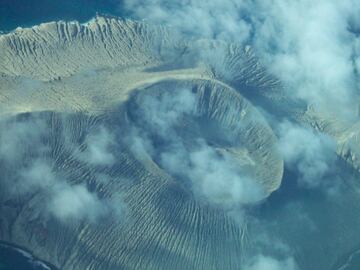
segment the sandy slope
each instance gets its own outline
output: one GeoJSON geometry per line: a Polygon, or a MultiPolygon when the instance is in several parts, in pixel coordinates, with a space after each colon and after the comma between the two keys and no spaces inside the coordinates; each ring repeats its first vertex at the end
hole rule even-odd
{"type": "MultiPolygon", "coordinates": [[[[246,130],[240,130],[238,139],[246,142],[245,148],[254,164],[253,169],[256,180],[266,189],[266,197],[280,186],[283,172],[283,162],[276,148],[276,138],[270,126],[251,101],[261,100],[272,105],[276,113],[286,113],[300,122],[314,124],[302,107],[292,106],[276,80],[267,74],[249,48],[241,48],[236,45],[204,40],[194,41],[185,41],[173,36],[171,30],[160,26],[150,26],[145,23],[99,17],[84,25],[74,22],[52,22],[0,36],[0,115],[13,117],[17,113],[47,111],[41,114],[47,126],[46,143],[50,150],[49,158],[54,164],[55,173],[65,172],[70,183],[82,182],[93,186],[96,193],[109,198],[118,192],[124,194],[129,216],[126,221],[106,220],[99,226],[83,223],[68,227],[54,220],[44,222],[37,209],[41,206],[43,197],[41,193],[26,199],[14,200],[1,193],[1,214],[7,218],[0,219],[0,238],[33,249],[34,254],[64,269],[236,269],[247,249],[254,244],[245,222],[241,227],[221,210],[200,204],[168,174],[153,163],[148,164],[136,158],[128,151],[121,152],[117,157],[117,165],[104,169],[77,160],[73,153],[82,147],[88,132],[102,124],[113,128],[114,121],[121,120],[120,130],[126,117],[121,108],[128,102],[135,90],[145,91],[167,82],[201,89],[209,87],[212,95],[222,101],[208,110],[207,115],[216,115],[206,120],[219,122],[223,132],[227,132],[228,121],[238,123],[247,122],[246,130]],[[98,173],[110,175],[112,179],[104,185],[95,178],[98,173]],[[244,115],[228,114],[228,107],[245,111],[244,115]],[[71,145],[63,139],[65,131],[70,133],[71,145]],[[194,57],[200,48],[205,56],[201,60],[194,57]],[[210,59],[214,55],[219,55],[219,59],[210,59]],[[130,176],[133,181],[122,181],[130,176]],[[63,114],[71,116],[64,120],[63,114]]],[[[346,128],[332,133],[339,139],[339,149],[353,137],[343,135],[346,128]]],[[[236,146],[235,140],[232,147],[220,149],[241,156],[244,151],[236,146]]],[[[329,133],[335,129],[325,125],[329,133]]],[[[338,150],[342,157],[347,156],[345,152],[338,150]]],[[[357,160],[352,158],[350,164],[356,164],[357,160]]],[[[330,262],[318,259],[325,265],[330,262]]],[[[329,120],[321,118],[323,123],[329,120]]]]}

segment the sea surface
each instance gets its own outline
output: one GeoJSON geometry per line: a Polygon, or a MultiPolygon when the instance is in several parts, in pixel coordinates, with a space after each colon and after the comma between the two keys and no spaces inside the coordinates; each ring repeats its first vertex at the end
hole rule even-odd
{"type": "Polygon", "coordinates": [[[57,270],[54,266],[41,261],[34,257],[30,252],[20,248],[16,246],[1,242],[0,243],[0,270],[57,270]]]}
{"type": "Polygon", "coordinates": [[[77,20],[81,22],[86,22],[95,16],[97,12],[104,14],[108,14],[118,16],[124,16],[122,6],[122,0],[0,0],[0,32],[8,32],[20,27],[27,27],[50,21],[59,20],[77,20]]]}

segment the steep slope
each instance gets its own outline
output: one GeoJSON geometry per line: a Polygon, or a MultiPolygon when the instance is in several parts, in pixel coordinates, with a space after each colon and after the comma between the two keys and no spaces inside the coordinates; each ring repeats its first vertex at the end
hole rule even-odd
{"type": "MultiPolygon", "coordinates": [[[[259,112],[243,97],[233,89],[215,78],[210,64],[203,59],[192,59],[191,55],[197,54],[199,47],[198,42],[177,42],[167,29],[136,22],[102,17],[98,17],[86,25],[62,22],[44,24],[28,29],[23,29],[0,37],[1,109],[5,126],[14,123],[41,122],[40,147],[28,138],[18,143],[25,149],[22,161],[16,165],[3,160],[2,167],[4,172],[1,205],[1,214],[7,218],[1,220],[1,239],[29,248],[41,258],[50,261],[62,269],[185,269],[235,269],[242,261],[242,251],[246,244],[246,223],[239,224],[229,217],[223,209],[199,200],[182,181],[151,159],[145,160],[146,155],[138,156],[134,154],[128,141],[119,139],[133,136],[124,132],[135,123],[128,119],[130,111],[126,109],[138,93],[148,93],[155,96],[157,91],[187,88],[196,91],[198,104],[194,109],[199,112],[188,119],[190,124],[183,138],[185,143],[192,143],[193,126],[199,130],[198,137],[210,141],[210,149],[237,162],[261,188],[262,192],[258,200],[264,198],[280,186],[283,164],[275,146],[276,140],[273,132],[259,112]],[[84,221],[65,224],[47,213],[43,203],[57,184],[51,184],[38,190],[16,196],[8,191],[6,176],[13,175],[16,183],[15,167],[27,168],[32,161],[40,157],[51,166],[53,177],[74,186],[83,185],[100,199],[110,201],[120,194],[123,199],[127,214],[117,219],[115,214],[108,214],[98,225],[84,221]],[[111,165],[98,165],[82,159],[80,153],[87,151],[86,140],[93,132],[104,127],[115,135],[116,141],[113,151],[116,162],[111,165]],[[206,131],[202,131],[207,125],[196,120],[201,118],[219,127],[219,137],[207,138],[206,131]],[[227,136],[233,138],[224,145],[221,138],[227,136]],[[36,149],[46,149],[40,155],[36,149]]],[[[257,67],[250,64],[243,71],[251,78],[257,67]]],[[[221,51],[228,45],[213,43],[212,48],[221,51]]]]}
{"type": "MultiPolygon", "coordinates": [[[[0,36],[0,109],[2,131],[9,131],[14,124],[24,128],[31,122],[30,129],[21,130],[22,137],[16,140],[20,149],[18,162],[8,162],[9,152],[1,156],[0,239],[23,246],[33,251],[35,255],[65,269],[237,269],[246,253],[256,250],[259,224],[250,220],[237,220],[216,203],[225,203],[230,196],[217,197],[215,205],[204,200],[186,183],[187,178],[171,170],[160,161],[161,154],[148,148],[139,155],[133,148],[134,129],[141,134],[151,135],[151,144],[164,145],[167,138],[152,134],[136,116],[145,95],[156,97],[186,89],[195,95],[196,105],[180,119],[173,129],[187,150],[199,147],[196,138],[205,143],[211,153],[231,161],[255,183],[259,185],[264,193],[256,199],[262,200],[279,188],[282,180],[283,162],[276,148],[276,136],[257,107],[263,107],[277,117],[285,115],[301,124],[313,126],[335,137],[339,145],[338,153],[354,168],[358,170],[358,127],[352,123],[341,125],[330,116],[311,111],[306,104],[295,102],[287,96],[279,81],[268,75],[249,47],[208,40],[184,40],[169,28],[144,23],[105,17],[97,17],[85,25],[74,22],[52,22],[0,36]],[[9,179],[21,186],[21,171],[40,157],[51,169],[51,177],[67,186],[83,186],[102,201],[111,202],[113,208],[125,208],[124,213],[119,216],[111,211],[97,223],[84,219],[64,223],[48,213],[45,203],[56,185],[53,181],[39,189],[18,193],[9,188],[9,179]],[[102,160],[99,164],[90,159],[88,140],[104,128],[113,136],[110,153],[115,160],[108,164],[102,160]]],[[[322,198],[308,198],[299,202],[296,197],[291,203],[307,210],[320,228],[332,224],[321,234],[305,231],[306,240],[298,235],[299,227],[309,229],[308,224],[286,204],[276,207],[259,219],[267,222],[261,231],[275,236],[296,249],[295,256],[303,269],[329,269],[340,255],[357,245],[353,241],[357,233],[359,197],[356,190],[356,180],[352,179],[348,196],[324,211],[329,202],[322,198]],[[305,259],[314,255],[312,260],[305,259]]],[[[342,179],[352,178],[345,174],[342,179]]]]}

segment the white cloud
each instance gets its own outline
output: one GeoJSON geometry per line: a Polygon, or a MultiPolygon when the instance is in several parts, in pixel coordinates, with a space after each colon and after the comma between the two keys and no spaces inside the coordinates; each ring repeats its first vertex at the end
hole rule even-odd
{"type": "Polygon", "coordinates": [[[115,163],[115,158],[112,152],[112,148],[115,147],[115,139],[113,134],[103,127],[100,128],[100,129],[87,135],[85,142],[86,146],[87,147],[85,151],[78,154],[79,158],[84,161],[88,162],[95,165],[107,165],[109,166],[115,163]]]}
{"type": "Polygon", "coordinates": [[[252,261],[245,266],[244,270],[296,270],[297,268],[293,258],[288,258],[281,260],[276,259],[272,257],[261,255],[255,257],[252,261]]]}
{"type": "Polygon", "coordinates": [[[126,0],[123,5],[128,11],[132,12],[133,16],[143,19],[149,19],[156,23],[165,24],[171,26],[180,33],[211,38],[215,37],[228,40],[233,39],[237,39],[244,40],[248,38],[250,33],[250,27],[241,17],[241,11],[244,6],[244,2],[232,0],[215,0],[211,1],[199,0],[183,0],[179,1],[161,0],[150,0],[146,1],[134,0],[126,0]]]}
{"type": "Polygon", "coordinates": [[[186,149],[182,144],[176,144],[172,150],[161,154],[161,163],[164,168],[175,174],[184,176],[190,180],[194,191],[196,195],[206,199],[210,202],[225,207],[231,207],[238,205],[257,202],[264,197],[264,191],[261,186],[253,179],[242,172],[237,163],[228,155],[221,153],[207,144],[203,140],[199,140],[197,147],[190,150],[186,149]]]}
{"type": "Polygon", "coordinates": [[[2,120],[0,124],[0,158],[5,161],[10,162],[16,162],[20,160],[27,152],[33,145],[37,145],[38,147],[32,149],[35,155],[36,154],[44,153],[45,147],[41,142],[41,137],[44,133],[46,129],[45,123],[39,119],[35,118],[26,119],[26,117],[23,119],[12,118],[2,120]]]}
{"type": "MultiPolygon", "coordinates": [[[[349,28],[359,29],[358,15],[360,11],[360,2],[355,0],[321,0],[317,1],[305,0],[273,0],[269,1],[253,0],[234,1],[234,0],[217,1],[194,0],[171,1],[167,0],[150,0],[146,1],[134,0],[124,0],[124,7],[134,16],[143,19],[145,18],[153,22],[172,26],[174,31],[197,38],[211,38],[230,41],[245,45],[252,45],[263,63],[269,71],[282,80],[290,97],[301,99],[314,106],[321,111],[335,116],[353,120],[358,108],[357,103],[354,99],[358,91],[357,77],[354,73],[354,62],[358,63],[359,51],[355,49],[358,39],[349,28]]],[[[217,57],[213,50],[209,55],[212,59],[217,57]]]]}
{"type": "MultiPolygon", "coordinates": [[[[9,196],[26,196],[35,192],[41,192],[41,198],[45,201],[39,206],[44,216],[50,215],[65,223],[69,221],[73,222],[85,219],[92,222],[96,222],[101,217],[108,215],[116,216],[116,218],[121,218],[124,211],[124,205],[120,197],[108,198],[99,198],[96,192],[89,191],[85,183],[72,185],[60,170],[53,167],[55,163],[49,154],[50,146],[45,143],[49,140],[44,140],[48,134],[48,127],[46,123],[46,119],[40,114],[34,114],[28,117],[8,119],[0,124],[3,127],[0,131],[0,160],[2,167],[3,165],[7,172],[2,175],[2,187],[6,189],[9,196]]],[[[82,157],[92,164],[105,165],[109,165],[115,162],[115,158],[111,153],[109,149],[114,142],[113,135],[102,128],[98,133],[90,134],[85,140],[87,148],[82,157]]],[[[103,183],[108,179],[108,175],[99,175],[100,179],[98,181],[103,183]]]]}
{"type": "Polygon", "coordinates": [[[298,126],[289,122],[284,122],[279,125],[279,132],[280,136],[279,141],[279,149],[284,158],[285,162],[289,164],[291,168],[295,169],[299,175],[299,184],[308,187],[317,187],[323,185],[325,180],[324,177],[331,172],[336,158],[336,143],[332,138],[324,134],[314,132],[313,130],[298,126]]]}
{"type": "Polygon", "coordinates": [[[21,168],[20,167],[19,176],[16,180],[16,182],[12,183],[16,189],[16,193],[26,193],[31,192],[38,189],[44,189],[48,188],[55,182],[55,178],[50,165],[45,160],[38,158],[33,161],[30,166],[21,168]]]}
{"type": "MultiPolygon", "coordinates": [[[[129,139],[131,148],[137,156],[143,156],[146,152],[164,169],[184,184],[190,186],[196,198],[226,208],[230,208],[244,204],[257,202],[264,197],[264,189],[244,171],[240,169],[240,165],[227,153],[207,144],[201,137],[197,138],[196,132],[192,133],[193,143],[186,142],[178,133],[180,126],[186,125],[184,119],[190,117],[196,118],[196,110],[197,96],[187,89],[175,89],[171,91],[150,95],[144,94],[136,97],[138,105],[133,113],[138,118],[129,139]]],[[[187,127],[191,129],[195,127],[187,127]]]]}
{"type": "Polygon", "coordinates": [[[29,167],[21,168],[20,174],[15,183],[9,185],[13,193],[21,195],[30,194],[34,192],[39,191],[43,193],[44,203],[41,207],[44,215],[48,214],[65,223],[82,220],[86,220],[92,222],[97,222],[99,218],[104,217],[110,214],[114,214],[120,218],[123,211],[123,204],[119,197],[115,200],[109,199],[100,199],[95,192],[90,192],[85,184],[79,184],[71,185],[66,180],[56,174],[50,164],[46,160],[37,159],[29,167]]]}
{"type": "Polygon", "coordinates": [[[85,186],[81,185],[76,185],[72,186],[68,185],[57,185],[52,194],[49,202],[48,209],[49,213],[57,218],[62,221],[75,220],[79,220],[86,219],[93,222],[103,215],[107,213],[106,205],[102,203],[98,197],[93,193],[89,192],[85,186]]]}
{"type": "Polygon", "coordinates": [[[269,2],[255,1],[256,12],[251,13],[254,23],[254,45],[263,62],[268,66],[269,70],[281,79],[289,90],[289,94],[302,99],[322,110],[340,116],[351,117],[355,110],[353,100],[356,79],[354,75],[352,61],[352,47],[357,38],[349,31],[349,18],[359,10],[360,4],[354,1],[330,1],[326,0],[316,1],[305,0],[301,1],[284,1],[274,0],[269,2]]]}

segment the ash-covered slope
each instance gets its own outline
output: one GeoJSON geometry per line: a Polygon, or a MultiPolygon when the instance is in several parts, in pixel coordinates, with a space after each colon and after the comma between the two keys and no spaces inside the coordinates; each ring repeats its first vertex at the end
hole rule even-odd
{"type": "MultiPolygon", "coordinates": [[[[126,214],[119,217],[113,213],[105,216],[96,223],[85,221],[64,223],[45,215],[46,211],[45,202],[51,186],[35,193],[15,197],[9,192],[2,180],[1,209],[2,216],[1,229],[1,239],[27,247],[43,258],[49,260],[61,269],[165,269],[171,267],[175,269],[193,269],[218,268],[222,265],[232,269],[241,261],[239,256],[242,232],[222,211],[199,205],[181,186],[177,184],[165,173],[155,168],[151,169],[135,158],[129,151],[119,150],[129,147],[120,140],[116,141],[116,148],[113,152],[117,162],[111,166],[90,164],[81,160],[74,154],[78,148],[84,147],[84,135],[97,128],[100,123],[106,126],[110,122],[113,129],[123,128],[113,125],[114,118],[105,116],[100,119],[82,115],[71,115],[63,116],[45,111],[45,113],[21,116],[30,121],[41,121],[46,127],[41,137],[47,152],[42,154],[42,158],[49,162],[54,175],[62,181],[66,181],[72,185],[78,185],[83,183],[103,200],[111,200],[120,194],[126,205],[126,214]],[[220,261],[216,256],[223,254],[224,261],[220,261]],[[219,239],[228,239],[226,241],[219,243],[219,239]]],[[[36,156],[38,149],[34,149],[26,140],[20,142],[23,147],[28,149],[23,162],[27,162],[30,156],[36,156]]],[[[2,169],[6,178],[16,174],[11,166],[3,164],[2,169]]],[[[122,203],[114,203],[115,207],[122,208],[122,203]]]]}
{"type": "MultiPolygon", "coordinates": [[[[234,207],[233,195],[243,178],[235,179],[233,190],[208,191],[194,182],[189,184],[185,178],[173,173],[172,167],[166,167],[147,149],[141,153],[133,149],[134,129],[141,133],[130,105],[143,93],[157,98],[160,92],[169,93],[170,98],[185,89],[192,90],[195,102],[191,108],[192,113],[179,117],[186,122],[179,140],[187,147],[200,149],[189,157],[189,161],[194,162],[194,156],[204,152],[217,162],[230,161],[235,169],[244,171],[257,200],[261,200],[279,187],[284,166],[275,145],[276,139],[270,127],[255,107],[235,90],[217,79],[217,69],[206,58],[194,58],[203,47],[224,53],[241,53],[238,57],[247,63],[241,71],[244,79],[262,75],[263,70],[251,60],[251,55],[233,45],[203,41],[178,42],[168,29],[131,21],[99,17],[85,25],[74,22],[54,22],[0,36],[1,108],[4,129],[12,130],[14,124],[25,128],[30,121],[30,129],[39,130],[39,134],[27,131],[23,132],[17,144],[22,148],[18,161],[2,159],[2,180],[1,213],[3,218],[0,223],[1,239],[28,248],[41,258],[49,261],[62,269],[234,269],[241,263],[246,245],[246,223],[240,224],[228,216],[221,206],[234,207]],[[84,187],[98,200],[112,206],[95,224],[87,215],[64,223],[62,217],[70,212],[53,212],[53,197],[59,189],[71,193],[73,187],[81,191],[84,187]],[[87,143],[94,134],[101,134],[103,129],[112,134],[111,163],[104,162],[108,156],[100,160],[89,159],[94,148],[87,143]],[[40,162],[45,174],[34,176],[31,168],[40,162]],[[21,183],[28,178],[34,180],[31,187],[24,188],[21,183]],[[217,130],[216,136],[209,137],[210,126],[217,130]],[[17,185],[14,191],[9,184],[9,177],[17,185]],[[119,218],[116,209],[123,209],[124,213],[119,218]]],[[[96,206],[85,195],[84,200],[89,203],[88,211],[92,212],[96,206]]],[[[159,144],[169,141],[168,136],[155,140],[159,144]]],[[[212,181],[211,175],[203,181],[212,181]]]]}
{"type": "MultiPolygon", "coordinates": [[[[339,128],[324,116],[310,117],[306,107],[287,98],[278,81],[266,73],[250,49],[219,41],[199,40],[182,40],[168,28],[144,23],[105,17],[98,17],[84,25],[74,22],[52,22],[0,36],[0,109],[2,131],[0,139],[13,136],[12,129],[16,126],[18,152],[13,160],[7,153],[1,156],[0,223],[0,239],[23,246],[33,251],[36,256],[64,269],[237,269],[248,252],[256,250],[258,224],[247,220],[237,220],[228,213],[237,205],[251,202],[232,200],[239,184],[250,183],[248,193],[257,200],[262,200],[280,187],[283,173],[283,162],[276,146],[276,138],[272,129],[255,105],[264,107],[279,117],[284,114],[300,123],[318,126],[339,140],[341,146],[349,137],[343,132],[350,127],[339,128]],[[193,165],[202,166],[204,158],[217,161],[209,164],[230,164],[229,171],[243,176],[230,183],[231,191],[222,187],[212,190],[198,184],[213,180],[213,167],[205,167],[200,177],[193,165]],[[58,192],[65,190],[67,195],[77,190],[88,209],[78,217],[63,218],[72,213],[77,204],[65,208],[68,197],[60,197],[65,209],[62,213],[53,203],[59,201],[58,192]],[[41,167],[43,173],[40,177],[31,170],[34,165],[41,167]],[[27,179],[31,179],[31,187],[21,184],[27,179]],[[103,144],[107,147],[106,154],[101,151],[103,144]],[[9,183],[16,183],[14,190],[9,183]]],[[[301,263],[302,269],[329,269],[344,250],[352,248],[355,226],[348,227],[348,221],[358,224],[359,220],[345,211],[351,204],[353,213],[358,211],[357,194],[351,194],[339,207],[334,216],[316,219],[327,204],[324,200],[304,200],[300,206],[314,211],[315,220],[318,224],[337,219],[322,239],[309,246],[307,241],[298,236],[296,228],[302,221],[287,206],[277,208],[266,220],[282,220],[281,227],[276,222],[261,230],[277,236],[288,244],[297,247],[295,256],[301,263]],[[337,233],[346,231],[352,231],[340,239],[337,233]],[[317,260],[307,261],[304,256],[317,256],[317,260]]],[[[343,157],[349,152],[338,151],[343,157]]]]}
{"type": "Polygon", "coordinates": [[[87,25],[82,25],[77,22],[68,23],[63,21],[46,23],[30,28],[18,30],[10,34],[1,36],[1,71],[8,75],[18,75],[45,80],[55,79],[59,77],[69,76],[82,70],[95,69],[105,67],[124,67],[144,65],[155,60],[154,55],[154,45],[158,43],[159,48],[164,44],[169,43],[167,32],[160,28],[152,28],[143,23],[136,23],[130,20],[122,21],[102,17],[98,17],[87,25]]]}
{"type": "MultiPolygon", "coordinates": [[[[110,200],[120,194],[126,206],[126,215],[118,218],[112,212],[96,224],[85,222],[65,224],[43,214],[46,210],[43,205],[51,185],[33,194],[23,194],[14,198],[14,194],[6,192],[8,188],[4,179],[1,200],[3,218],[1,225],[1,239],[27,247],[43,258],[64,269],[168,269],[233,269],[240,265],[244,248],[247,244],[245,229],[226,215],[222,208],[216,207],[224,200],[227,205],[232,196],[220,193],[215,205],[203,202],[189,190],[183,182],[174,178],[143,152],[140,156],[133,151],[125,138],[134,134],[126,134],[136,120],[130,117],[134,109],[130,98],[128,106],[120,106],[107,113],[97,116],[78,114],[63,114],[47,112],[27,114],[8,119],[2,127],[16,123],[36,121],[45,126],[41,135],[41,145],[45,152],[38,153],[39,144],[34,147],[27,136],[18,143],[25,149],[22,164],[16,164],[15,168],[4,160],[2,169],[5,177],[16,176],[16,167],[26,167],[39,156],[51,165],[51,169],[59,181],[66,181],[72,185],[84,184],[103,200],[110,200]],[[112,164],[94,164],[88,161],[84,161],[79,153],[87,151],[86,138],[100,127],[104,127],[116,136],[112,151],[116,161],[112,164]]],[[[269,192],[278,187],[279,182],[273,180],[282,178],[282,165],[271,150],[274,145],[275,138],[266,124],[244,99],[233,90],[222,86],[217,86],[205,81],[189,82],[168,81],[138,91],[156,96],[153,92],[164,91],[170,86],[180,90],[191,87],[197,91],[196,115],[188,117],[189,126],[182,130],[189,133],[182,138],[185,143],[192,143],[190,138],[195,137],[211,141],[213,148],[220,152],[229,152],[240,168],[250,166],[249,170],[269,192]],[[206,138],[207,132],[196,134],[194,126],[190,121],[202,120],[198,127],[213,125],[220,129],[216,137],[206,138]],[[252,163],[243,165],[238,161],[250,159],[252,163]]],[[[120,203],[114,207],[124,207],[120,203]]]]}
{"type": "MultiPolygon", "coordinates": [[[[99,17],[85,26],[77,23],[68,23],[62,22],[45,24],[29,29],[20,30],[11,34],[1,36],[1,44],[3,48],[1,56],[4,60],[11,59],[13,65],[7,65],[6,61],[2,61],[3,65],[0,70],[4,74],[1,78],[2,108],[0,113],[5,114],[10,113],[49,110],[72,112],[77,111],[88,112],[95,115],[112,109],[127,100],[134,89],[168,79],[179,80],[208,80],[214,84],[222,84],[216,77],[217,69],[232,65],[226,62],[215,66],[207,62],[208,58],[194,59],[199,50],[210,51],[219,51],[223,54],[245,61],[241,76],[245,80],[249,78],[256,78],[248,83],[261,82],[260,78],[267,76],[259,65],[250,60],[253,55],[247,55],[234,45],[229,46],[225,44],[202,41],[192,41],[180,43],[170,38],[169,29],[161,28],[126,20],[126,21],[111,18],[99,17]],[[34,44],[32,53],[30,44],[34,44]]],[[[270,180],[275,185],[268,191],[273,191],[279,186],[282,169],[280,164],[278,177],[270,180]]],[[[280,157],[274,157],[280,163],[280,157]]]]}

